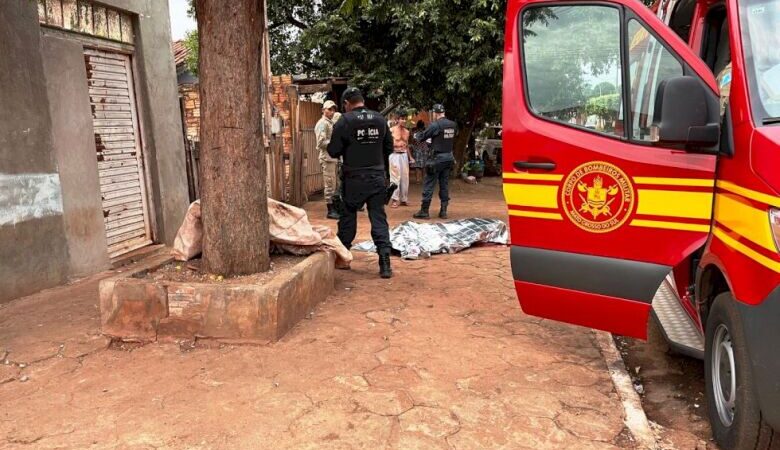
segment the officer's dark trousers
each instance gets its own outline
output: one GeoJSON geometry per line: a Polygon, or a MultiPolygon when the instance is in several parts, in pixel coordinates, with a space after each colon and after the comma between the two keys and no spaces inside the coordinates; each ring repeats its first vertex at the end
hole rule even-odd
{"type": "Polygon", "coordinates": [[[357,211],[366,203],[371,226],[371,236],[379,253],[388,253],[392,250],[389,228],[385,211],[385,203],[386,189],[384,172],[373,173],[345,174],[342,187],[344,204],[344,210],[340,218],[338,236],[340,240],[348,249],[352,246],[357,230],[357,211]]]}
{"type": "Polygon", "coordinates": [[[429,205],[432,199],[437,182],[439,185],[439,197],[441,202],[449,202],[449,178],[454,164],[454,160],[451,154],[437,154],[434,158],[430,165],[426,170],[426,174],[423,185],[423,202],[429,205]]]}

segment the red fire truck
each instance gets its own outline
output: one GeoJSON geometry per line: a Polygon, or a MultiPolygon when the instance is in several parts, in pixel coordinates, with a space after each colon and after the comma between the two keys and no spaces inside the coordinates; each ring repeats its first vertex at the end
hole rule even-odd
{"type": "Polygon", "coordinates": [[[780,0],[661,0],[652,10],[635,0],[510,0],[508,5],[503,90],[504,190],[510,216],[512,270],[521,307],[528,314],[645,339],[649,318],[656,320],[668,341],[679,352],[705,360],[708,414],[715,438],[723,449],[780,449],[780,30],[780,0]]]}

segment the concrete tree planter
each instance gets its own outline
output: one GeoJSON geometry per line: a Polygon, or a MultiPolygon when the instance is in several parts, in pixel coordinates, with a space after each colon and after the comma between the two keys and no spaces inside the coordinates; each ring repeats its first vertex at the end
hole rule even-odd
{"type": "Polygon", "coordinates": [[[149,272],[172,262],[170,257],[151,261],[134,272],[116,276],[102,281],[99,288],[102,332],[109,337],[130,342],[151,342],[166,338],[209,339],[231,343],[251,343],[262,344],[279,340],[333,291],[334,283],[334,256],[329,253],[318,252],[304,259],[292,268],[281,270],[266,284],[186,283],[153,280],[145,277],[149,272]]]}

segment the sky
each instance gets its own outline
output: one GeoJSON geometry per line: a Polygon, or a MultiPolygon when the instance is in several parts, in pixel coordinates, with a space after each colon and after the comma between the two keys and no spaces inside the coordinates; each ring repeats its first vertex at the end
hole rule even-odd
{"type": "Polygon", "coordinates": [[[197,27],[195,20],[191,18],[187,15],[188,5],[188,0],[169,0],[169,4],[171,20],[171,24],[172,38],[174,41],[183,39],[188,31],[195,30],[197,27]]]}

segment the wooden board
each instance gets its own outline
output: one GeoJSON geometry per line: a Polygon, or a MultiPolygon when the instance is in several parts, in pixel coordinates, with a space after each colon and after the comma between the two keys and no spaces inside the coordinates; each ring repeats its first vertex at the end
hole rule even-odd
{"type": "Polygon", "coordinates": [[[130,44],[134,41],[133,23],[132,14],[88,0],[37,0],[39,22],[44,25],[108,39],[119,42],[130,44]]]}
{"type": "MultiPolygon", "coordinates": [[[[109,255],[115,257],[152,243],[152,237],[147,202],[142,150],[132,82],[132,72],[129,55],[87,49],[85,53],[90,102],[92,110],[98,168],[109,255]]],[[[106,26],[108,34],[121,33],[118,16],[102,8],[96,8],[106,22],[97,21],[100,27],[106,26]]]]}
{"type": "Polygon", "coordinates": [[[306,195],[309,196],[324,190],[324,177],[322,167],[319,161],[319,152],[316,147],[316,138],[314,130],[316,124],[322,116],[322,104],[311,102],[299,102],[300,114],[300,142],[303,147],[304,182],[306,195]]]}

